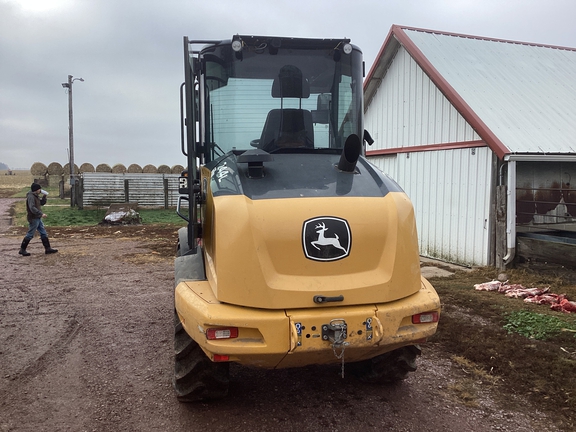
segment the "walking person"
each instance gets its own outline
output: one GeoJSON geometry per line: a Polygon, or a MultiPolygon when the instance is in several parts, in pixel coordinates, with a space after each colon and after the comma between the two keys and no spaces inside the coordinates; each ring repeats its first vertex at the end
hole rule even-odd
{"type": "Polygon", "coordinates": [[[34,182],[31,186],[31,190],[27,193],[26,197],[27,219],[29,223],[29,229],[22,242],[19,254],[23,256],[30,256],[30,253],[26,251],[28,245],[33,238],[36,231],[40,234],[41,241],[45,249],[45,254],[50,254],[58,252],[57,248],[52,250],[42,219],[48,216],[42,212],[41,207],[46,204],[47,198],[47,194],[40,195],[42,193],[41,186],[34,182]]]}

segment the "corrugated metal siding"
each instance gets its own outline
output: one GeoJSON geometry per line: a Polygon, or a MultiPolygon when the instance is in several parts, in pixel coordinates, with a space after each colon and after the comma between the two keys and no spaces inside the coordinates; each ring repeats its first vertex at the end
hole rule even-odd
{"type": "Polygon", "coordinates": [[[83,195],[83,206],[107,205],[111,203],[136,202],[142,206],[153,206],[164,207],[167,199],[169,207],[176,207],[178,198],[178,174],[151,174],[129,173],[122,174],[104,173],[82,173],[83,195]],[[165,192],[164,179],[168,181],[167,196],[165,192]],[[125,193],[125,182],[128,182],[128,198],[125,193]]]}
{"type": "Polygon", "coordinates": [[[391,64],[366,112],[365,119],[365,127],[376,141],[369,150],[406,147],[433,144],[474,141],[481,139],[451,104],[413,59],[404,48],[400,48],[391,64]]]}
{"type": "Polygon", "coordinates": [[[411,199],[415,209],[419,239],[420,253],[425,256],[468,265],[489,265],[490,226],[490,199],[492,180],[492,152],[486,146],[481,148],[405,153],[390,156],[372,157],[370,161],[397,181],[411,199]]]}
{"type": "Polygon", "coordinates": [[[549,47],[443,34],[405,29],[406,33],[432,64],[500,140],[513,153],[565,153],[576,152],[576,122],[573,117],[576,112],[576,51],[549,47]]]}

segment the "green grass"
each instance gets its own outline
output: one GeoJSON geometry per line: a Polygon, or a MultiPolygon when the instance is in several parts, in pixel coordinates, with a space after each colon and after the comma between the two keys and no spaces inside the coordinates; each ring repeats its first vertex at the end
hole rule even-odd
{"type": "Polygon", "coordinates": [[[144,224],[165,224],[163,223],[175,224],[184,226],[186,222],[176,214],[176,209],[140,209],[139,213],[144,224]]]}
{"type": "MultiPolygon", "coordinates": [[[[54,227],[63,226],[91,226],[96,225],[102,221],[106,215],[107,207],[87,208],[80,210],[77,208],[70,208],[70,199],[57,199],[58,189],[45,188],[50,193],[47,203],[43,208],[44,213],[48,216],[43,221],[45,225],[54,227]]],[[[175,209],[138,209],[143,224],[172,224],[184,226],[186,222],[177,215],[175,209]]],[[[14,225],[21,226],[27,226],[26,213],[26,205],[25,201],[21,201],[16,204],[14,212],[14,225]]],[[[27,189],[17,195],[18,197],[26,195],[27,189]]]]}
{"type": "Polygon", "coordinates": [[[505,318],[506,324],[502,327],[510,333],[514,332],[531,339],[542,340],[546,340],[558,335],[563,331],[576,331],[576,326],[570,324],[565,320],[558,317],[539,313],[535,313],[527,310],[521,310],[505,314],[505,318]]]}
{"type": "MultiPolygon", "coordinates": [[[[30,189],[29,185],[20,191],[11,196],[14,198],[22,198],[26,197],[27,193],[30,189]]],[[[51,193],[53,193],[49,190],[47,190],[51,193]]]]}

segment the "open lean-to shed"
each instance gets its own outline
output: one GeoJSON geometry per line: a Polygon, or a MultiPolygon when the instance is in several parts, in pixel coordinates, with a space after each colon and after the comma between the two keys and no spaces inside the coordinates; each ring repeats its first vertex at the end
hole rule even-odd
{"type": "Polygon", "coordinates": [[[365,128],[376,141],[366,152],[371,161],[400,184],[412,200],[415,208],[422,255],[468,265],[494,265],[502,267],[513,262],[514,258],[541,259],[576,265],[572,251],[576,246],[576,49],[464,35],[393,25],[364,83],[365,107],[365,128]]]}

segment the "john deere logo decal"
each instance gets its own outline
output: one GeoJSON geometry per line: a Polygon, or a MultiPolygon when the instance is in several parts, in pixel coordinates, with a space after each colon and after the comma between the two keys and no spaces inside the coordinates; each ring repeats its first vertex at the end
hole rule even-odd
{"type": "Polygon", "coordinates": [[[344,258],[349,255],[351,246],[351,234],[349,226],[346,220],[333,217],[319,217],[305,221],[303,227],[303,246],[306,257],[312,260],[323,261],[332,261],[344,258]]]}

